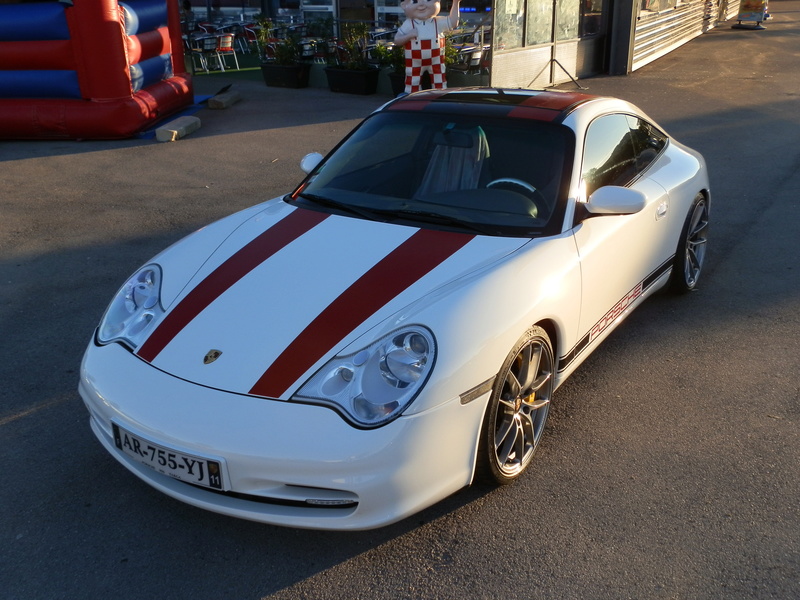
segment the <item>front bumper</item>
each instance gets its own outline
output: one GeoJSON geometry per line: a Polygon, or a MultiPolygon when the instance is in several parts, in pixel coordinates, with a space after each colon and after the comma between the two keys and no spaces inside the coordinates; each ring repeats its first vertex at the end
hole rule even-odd
{"type": "Polygon", "coordinates": [[[470,483],[486,397],[463,405],[455,397],[428,411],[398,419],[383,427],[367,431],[353,428],[331,409],[229,393],[196,385],[161,372],[116,344],[100,347],[91,342],[83,358],[79,391],[91,415],[91,428],[108,451],[130,471],[163,493],[200,508],[254,521],[294,527],[322,529],[367,529],[390,524],[431,505],[470,483]],[[222,459],[225,492],[196,487],[160,473],[119,451],[114,442],[111,421],[136,435],[182,453],[222,459]]]}

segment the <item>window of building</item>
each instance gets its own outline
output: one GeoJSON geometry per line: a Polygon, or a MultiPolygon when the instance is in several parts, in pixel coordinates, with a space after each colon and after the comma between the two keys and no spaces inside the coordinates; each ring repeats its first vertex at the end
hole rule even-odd
{"type": "Polygon", "coordinates": [[[496,0],[495,5],[495,15],[493,36],[495,36],[495,46],[500,50],[509,50],[519,48],[523,46],[525,6],[524,0],[496,0]]]}
{"type": "Polygon", "coordinates": [[[528,0],[527,11],[527,34],[526,44],[531,46],[541,44],[552,42],[553,5],[553,0],[528,0]]]}
{"type": "Polygon", "coordinates": [[[509,50],[525,47],[551,43],[555,41],[571,40],[602,33],[602,17],[604,0],[496,0],[494,26],[497,50],[509,50]]]}
{"type": "Polygon", "coordinates": [[[603,20],[603,0],[585,0],[581,5],[580,27],[579,36],[585,37],[599,34],[603,32],[602,28],[603,20]]]}
{"type": "Polygon", "coordinates": [[[580,20],[581,4],[580,0],[556,0],[557,27],[556,36],[557,41],[563,41],[578,38],[579,24],[580,20]]]}

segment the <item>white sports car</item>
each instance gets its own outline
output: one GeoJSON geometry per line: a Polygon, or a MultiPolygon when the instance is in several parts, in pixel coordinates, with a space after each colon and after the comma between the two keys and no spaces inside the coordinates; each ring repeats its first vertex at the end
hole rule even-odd
{"type": "Polygon", "coordinates": [[[293,192],[222,219],[165,250],[132,275],[110,303],[84,355],[79,388],[97,437],[111,454],[137,476],[164,493],[195,506],[255,521],[305,528],[364,529],[390,524],[433,504],[478,479],[504,485],[516,479],[528,467],[542,436],[553,392],[633,308],[664,285],[682,293],[695,288],[705,257],[709,214],[709,183],[703,157],[672,139],[636,107],[624,101],[568,92],[473,88],[422,92],[392,101],[368,117],[327,156],[309,155],[301,163],[308,176],[293,192]]]}

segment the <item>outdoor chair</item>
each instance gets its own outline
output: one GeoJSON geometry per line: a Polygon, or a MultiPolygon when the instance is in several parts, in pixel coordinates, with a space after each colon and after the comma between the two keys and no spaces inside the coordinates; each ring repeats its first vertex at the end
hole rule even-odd
{"type": "Polygon", "coordinates": [[[225,33],[217,36],[216,39],[216,55],[221,71],[225,71],[225,59],[231,56],[233,57],[236,70],[240,70],[235,45],[235,35],[232,33],[225,33]]]}

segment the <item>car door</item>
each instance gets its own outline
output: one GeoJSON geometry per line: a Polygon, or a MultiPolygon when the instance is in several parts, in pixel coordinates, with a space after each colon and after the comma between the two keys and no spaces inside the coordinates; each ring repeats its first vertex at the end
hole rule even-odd
{"type": "Polygon", "coordinates": [[[574,237],[581,264],[582,292],[582,307],[579,322],[579,336],[589,343],[595,340],[626,311],[670,265],[658,240],[668,234],[666,223],[669,217],[669,198],[664,188],[646,177],[647,168],[659,157],[666,144],[666,136],[644,120],[624,114],[612,114],[596,118],[588,128],[584,144],[581,174],[587,198],[597,189],[606,185],[625,186],[642,192],[647,200],[644,209],[635,214],[625,215],[583,215],[574,227],[574,237]]]}

